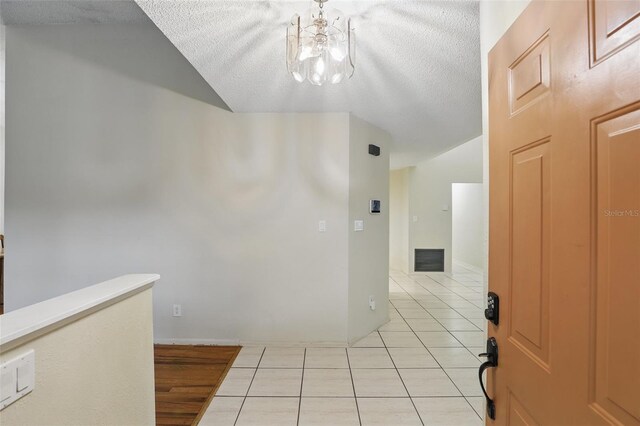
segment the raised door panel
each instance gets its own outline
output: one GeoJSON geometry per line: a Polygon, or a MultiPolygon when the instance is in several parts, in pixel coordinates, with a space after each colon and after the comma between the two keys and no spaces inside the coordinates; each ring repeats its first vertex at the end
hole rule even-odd
{"type": "Polygon", "coordinates": [[[549,92],[550,86],[549,38],[547,33],[540,38],[521,55],[514,62],[509,68],[509,101],[511,114],[516,114],[535,102],[549,92]]]}
{"type": "Polygon", "coordinates": [[[508,424],[511,426],[537,426],[538,424],[532,416],[514,395],[514,394],[510,392],[508,402],[508,424]]]}
{"type": "Polygon", "coordinates": [[[595,321],[592,332],[593,348],[593,368],[591,372],[593,407],[606,417],[627,425],[640,424],[640,330],[640,104],[594,124],[593,136],[595,188],[595,252],[596,278],[593,305],[595,321]]]}
{"type": "Polygon", "coordinates": [[[525,147],[513,153],[511,167],[511,250],[510,303],[509,340],[540,366],[549,371],[549,268],[551,169],[550,141],[546,139],[525,147]]]}
{"type": "Polygon", "coordinates": [[[589,0],[591,50],[591,61],[593,66],[598,63],[640,39],[640,0],[611,0],[603,1],[589,0]]]}

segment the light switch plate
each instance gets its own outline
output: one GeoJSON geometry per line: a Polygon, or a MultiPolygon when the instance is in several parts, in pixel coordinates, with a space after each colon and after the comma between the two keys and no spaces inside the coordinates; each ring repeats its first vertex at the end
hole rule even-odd
{"type": "Polygon", "coordinates": [[[320,220],[318,226],[319,233],[320,232],[326,232],[327,225],[325,220],[320,220]]]}
{"type": "Polygon", "coordinates": [[[355,220],[354,223],[354,231],[364,231],[364,220],[355,220]]]}
{"type": "Polygon", "coordinates": [[[2,403],[1,407],[4,408],[5,402],[14,397],[16,390],[16,383],[17,369],[11,367],[6,365],[3,365],[0,370],[0,377],[1,382],[0,391],[0,403],[2,403]]]}
{"type": "Polygon", "coordinates": [[[21,356],[0,365],[0,380],[2,385],[0,391],[0,410],[1,410],[18,400],[32,391],[35,386],[35,352],[32,349],[21,356]]]}

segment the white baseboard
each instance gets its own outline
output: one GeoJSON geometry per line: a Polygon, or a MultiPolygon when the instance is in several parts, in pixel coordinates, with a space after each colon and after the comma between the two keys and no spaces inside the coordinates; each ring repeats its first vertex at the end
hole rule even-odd
{"type": "Polygon", "coordinates": [[[348,347],[347,343],[343,341],[341,342],[337,341],[317,342],[295,342],[273,341],[240,341],[240,345],[245,346],[254,346],[277,347],[316,347],[320,348],[325,347],[337,347],[341,348],[348,347]]]}
{"type": "Polygon", "coordinates": [[[296,342],[274,341],[258,341],[234,339],[188,339],[155,339],[153,343],[160,344],[191,345],[226,346],[238,346],[281,347],[348,347],[347,342],[296,342]]]}
{"type": "Polygon", "coordinates": [[[185,339],[168,338],[164,339],[154,339],[154,344],[165,344],[172,345],[170,344],[181,345],[198,345],[221,346],[236,346],[240,344],[240,341],[237,339],[193,339],[189,338],[185,339]]]}
{"type": "Polygon", "coordinates": [[[466,269],[468,269],[474,272],[480,273],[484,273],[483,269],[478,267],[459,260],[453,259],[451,264],[455,265],[460,266],[466,269]]]}

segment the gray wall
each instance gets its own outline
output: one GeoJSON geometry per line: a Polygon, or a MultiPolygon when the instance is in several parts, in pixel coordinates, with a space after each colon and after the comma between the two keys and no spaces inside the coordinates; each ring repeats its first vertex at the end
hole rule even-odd
{"type": "Polygon", "coordinates": [[[0,19],[0,234],[4,233],[4,188],[5,166],[5,31],[6,27],[1,24],[2,20],[0,19]]]}
{"type": "MultiPolygon", "coordinates": [[[[157,341],[198,342],[345,342],[348,338],[349,249],[348,232],[350,187],[349,114],[232,114],[156,27],[143,25],[7,26],[7,182],[6,207],[8,249],[6,271],[7,306],[10,310],[125,273],[152,272],[163,275],[154,290],[155,337],[157,341]],[[183,318],[171,317],[172,304],[182,304],[183,318]],[[318,233],[318,220],[327,220],[327,233],[318,233]]],[[[368,248],[375,256],[387,256],[388,243],[368,248]]],[[[387,170],[379,169],[385,183],[388,179],[387,170]]]]}
{"type": "Polygon", "coordinates": [[[408,247],[409,231],[409,174],[410,168],[404,168],[390,171],[390,185],[389,214],[390,232],[389,230],[390,246],[390,260],[389,258],[390,269],[400,271],[405,273],[409,273],[408,247]]]}
{"type": "Polygon", "coordinates": [[[392,140],[387,133],[375,128],[357,117],[352,116],[350,122],[350,145],[349,244],[349,339],[350,343],[365,336],[388,320],[389,232],[389,148],[392,140]],[[381,200],[381,214],[370,214],[369,203],[372,198],[381,200]],[[374,144],[381,147],[381,155],[377,157],[368,154],[368,144],[374,144]],[[354,220],[364,220],[364,231],[354,231],[354,220]],[[369,296],[374,296],[376,303],[375,312],[369,308],[369,296]]]}
{"type": "Polygon", "coordinates": [[[410,272],[414,267],[414,253],[416,248],[445,248],[445,269],[450,272],[452,263],[452,183],[482,183],[483,164],[482,159],[482,138],[478,137],[430,160],[418,163],[415,167],[409,169],[409,242],[408,253],[410,272]],[[417,216],[417,222],[412,219],[417,216]]]}
{"type": "Polygon", "coordinates": [[[483,200],[483,183],[452,183],[452,203],[451,207],[452,217],[452,261],[463,267],[483,271],[484,267],[483,250],[483,221],[484,217],[483,200]]]}
{"type": "Polygon", "coordinates": [[[489,213],[489,131],[488,127],[489,119],[489,102],[488,95],[489,91],[488,54],[492,48],[529,4],[531,0],[480,0],[480,31],[481,53],[482,113],[483,137],[483,177],[484,185],[483,198],[484,204],[483,251],[485,275],[484,280],[486,287],[488,284],[489,213]]]}

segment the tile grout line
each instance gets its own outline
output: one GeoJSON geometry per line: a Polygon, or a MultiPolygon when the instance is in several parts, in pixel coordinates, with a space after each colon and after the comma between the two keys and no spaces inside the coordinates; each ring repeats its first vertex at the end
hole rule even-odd
{"type": "MultiPolygon", "coordinates": [[[[416,338],[417,338],[434,360],[440,367],[443,372],[458,391],[460,394],[464,399],[472,410],[476,415],[478,414],[474,408],[470,403],[461,390],[458,386],[452,379],[441,364],[431,352],[427,346],[422,341],[417,335],[417,334],[413,329],[406,321],[402,314],[398,311],[399,314],[414,334],[416,338]]],[[[417,304],[417,300],[408,292],[407,293],[417,304]]],[[[402,286],[394,280],[392,280],[406,292],[402,286]]],[[[468,352],[472,352],[461,342],[460,343],[464,345],[463,346],[468,352]]],[[[383,339],[383,344],[385,344],[385,348],[386,348],[386,344],[383,339]]],[[[446,330],[451,334],[445,327],[441,324],[445,329],[446,330]]],[[[426,308],[422,307],[422,310],[423,308],[426,312],[426,308]]],[[[424,290],[428,291],[430,290],[426,289],[424,290]]],[[[455,336],[451,335],[455,338],[455,336]]],[[[459,341],[457,338],[455,339],[459,341]]],[[[389,356],[391,357],[390,353],[389,356]]],[[[395,309],[395,304],[394,307],[395,309]]],[[[381,338],[382,340],[382,335],[381,338]]],[[[387,350],[388,352],[388,347],[387,350]]],[[[392,361],[393,363],[393,358],[392,361]]],[[[412,402],[413,404],[413,399],[412,402]]],[[[415,408],[415,403],[414,406],[415,408]]]]}
{"type": "MultiPolygon", "coordinates": [[[[380,336],[382,341],[385,349],[393,365],[395,370],[399,377],[416,413],[422,425],[424,426],[425,424],[420,414],[406,385],[391,355],[390,351],[381,335],[380,336]]],[[[380,334],[379,330],[377,334],[380,334]]],[[[417,334],[416,337],[417,339],[417,334]]]]}
{"type": "MultiPolygon", "coordinates": [[[[481,398],[485,399],[482,397],[470,397],[464,396],[465,399],[467,403],[471,406],[473,410],[479,418],[483,421],[485,420],[476,410],[473,406],[469,400],[469,398],[481,398]]],[[[482,409],[484,406],[484,405],[480,408],[482,409]]],[[[484,404],[484,401],[483,402],[484,404]]]]}
{"type": "Polygon", "coordinates": [[[266,351],[266,347],[264,347],[262,352],[260,356],[259,360],[257,364],[253,375],[244,397],[241,405],[235,420],[234,422],[234,426],[236,425],[239,419],[240,415],[245,403],[248,396],[249,391],[252,385],[258,370],[259,366],[266,351]]]}
{"type": "MultiPolygon", "coordinates": [[[[462,342],[441,322],[436,318],[431,315],[425,307],[421,305],[419,301],[412,296],[407,290],[394,280],[398,286],[410,296],[413,300],[416,303],[428,314],[448,333],[466,349],[466,347],[463,342],[462,342]]],[[[426,346],[417,335],[416,331],[411,327],[399,310],[398,313],[407,325],[416,336],[426,348],[426,346]]],[[[434,297],[438,298],[441,302],[446,304],[450,309],[455,310],[436,295],[431,293],[434,297]]],[[[421,286],[424,290],[429,292],[429,290],[425,288],[419,283],[416,281],[417,284],[421,286]]],[[[397,310],[394,303],[394,308],[397,310]]]]}
{"type": "Polygon", "coordinates": [[[355,385],[352,372],[348,350],[348,348],[345,348],[345,351],[347,359],[350,377],[351,379],[352,387],[354,394],[354,398],[356,405],[356,409],[360,426],[362,426],[362,422],[359,409],[358,398],[356,394],[355,385]]]}
{"type": "MultiPolygon", "coordinates": [[[[457,385],[451,378],[442,365],[433,354],[425,344],[419,338],[416,333],[412,328],[411,326],[407,324],[415,336],[420,342],[430,355],[438,365],[439,367],[451,382],[458,391],[463,398],[464,396],[462,392],[457,385]]],[[[472,368],[476,368],[474,367],[469,367],[472,368]]]]}
{"type": "MultiPolygon", "coordinates": [[[[453,330],[457,332],[472,331],[478,331],[486,333],[486,331],[480,329],[468,319],[461,314],[453,307],[439,297],[435,294],[431,293],[431,295],[435,297],[445,304],[450,307],[448,309],[454,310],[458,314],[463,316],[463,318],[472,324],[478,329],[476,330],[453,330]]],[[[450,331],[439,319],[432,316],[434,320],[444,328],[448,333],[452,335],[454,339],[460,343],[464,349],[465,349],[475,357],[477,356],[461,341],[453,334],[451,329],[450,331]]],[[[408,291],[404,289],[401,284],[394,280],[399,287],[404,291],[424,310],[430,315],[428,311],[425,307],[421,305],[419,301],[412,296],[408,291]]],[[[414,280],[416,283],[426,291],[431,292],[423,286],[418,282],[414,280]]],[[[402,319],[409,325],[404,317],[398,310],[398,314],[401,315],[402,319]]],[[[457,295],[459,297],[465,300],[466,302],[471,303],[470,301],[461,296],[457,295]]],[[[445,286],[434,280],[438,284],[443,287],[445,286]]],[[[408,327],[411,329],[415,334],[415,332],[411,326],[408,327]]],[[[394,304],[394,308],[397,309],[394,304]]]]}
{"type": "Polygon", "coordinates": [[[303,359],[302,372],[299,397],[298,411],[297,416],[297,420],[296,424],[299,425],[300,419],[301,404],[302,398],[303,385],[306,361],[306,356],[307,348],[305,348],[304,351],[303,359]]]}
{"type": "MultiPolygon", "coordinates": [[[[442,299],[437,295],[432,293],[433,297],[434,296],[449,307],[449,308],[453,310],[460,315],[469,322],[475,326],[478,330],[466,330],[469,331],[480,331],[484,333],[485,333],[485,337],[487,335],[487,331],[483,329],[481,329],[474,324],[467,318],[463,315],[458,312],[455,308],[442,299]]],[[[446,328],[441,322],[436,319],[446,330],[452,334],[454,338],[460,342],[467,351],[477,358],[477,355],[473,353],[470,349],[446,328]]],[[[478,306],[464,297],[452,291],[456,296],[473,305],[478,306]]],[[[447,288],[442,283],[427,275],[426,275],[429,279],[433,281],[442,287],[447,288]]],[[[423,286],[419,282],[414,280],[417,284],[421,286],[424,290],[429,291],[428,289],[423,286]]],[[[462,284],[458,282],[458,281],[451,277],[447,277],[450,279],[462,285],[462,284]]],[[[400,284],[396,282],[402,289],[406,292],[406,291],[400,284]]],[[[414,299],[418,304],[420,304],[415,298],[414,299]]],[[[478,309],[482,310],[482,307],[478,307],[478,309]]],[[[413,297],[410,293],[409,295],[413,298],[413,297]]],[[[425,309],[426,310],[427,309],[423,307],[423,309],[425,309]]],[[[465,330],[461,330],[459,331],[463,331],[465,330]]],[[[408,278],[412,279],[411,277],[408,278]]]]}
{"type": "MultiPolygon", "coordinates": [[[[463,299],[467,302],[479,308],[479,310],[483,308],[479,306],[469,300],[465,297],[457,293],[453,290],[449,290],[457,296],[463,299]]],[[[440,282],[435,279],[430,277],[431,276],[426,275],[427,277],[428,278],[446,289],[446,286],[440,282]]],[[[446,277],[456,282],[464,287],[466,287],[465,285],[459,282],[454,278],[450,277],[446,277]]],[[[438,296],[434,294],[437,298],[441,300],[446,304],[446,302],[438,297],[438,296]]],[[[484,292],[479,292],[481,297],[483,293],[484,292]]],[[[422,288],[422,286],[419,282],[415,281],[419,284],[422,288]]],[[[429,290],[425,288],[425,290],[427,290],[428,291],[429,290]]],[[[452,307],[452,309],[456,309],[454,308],[452,307]]]]}

